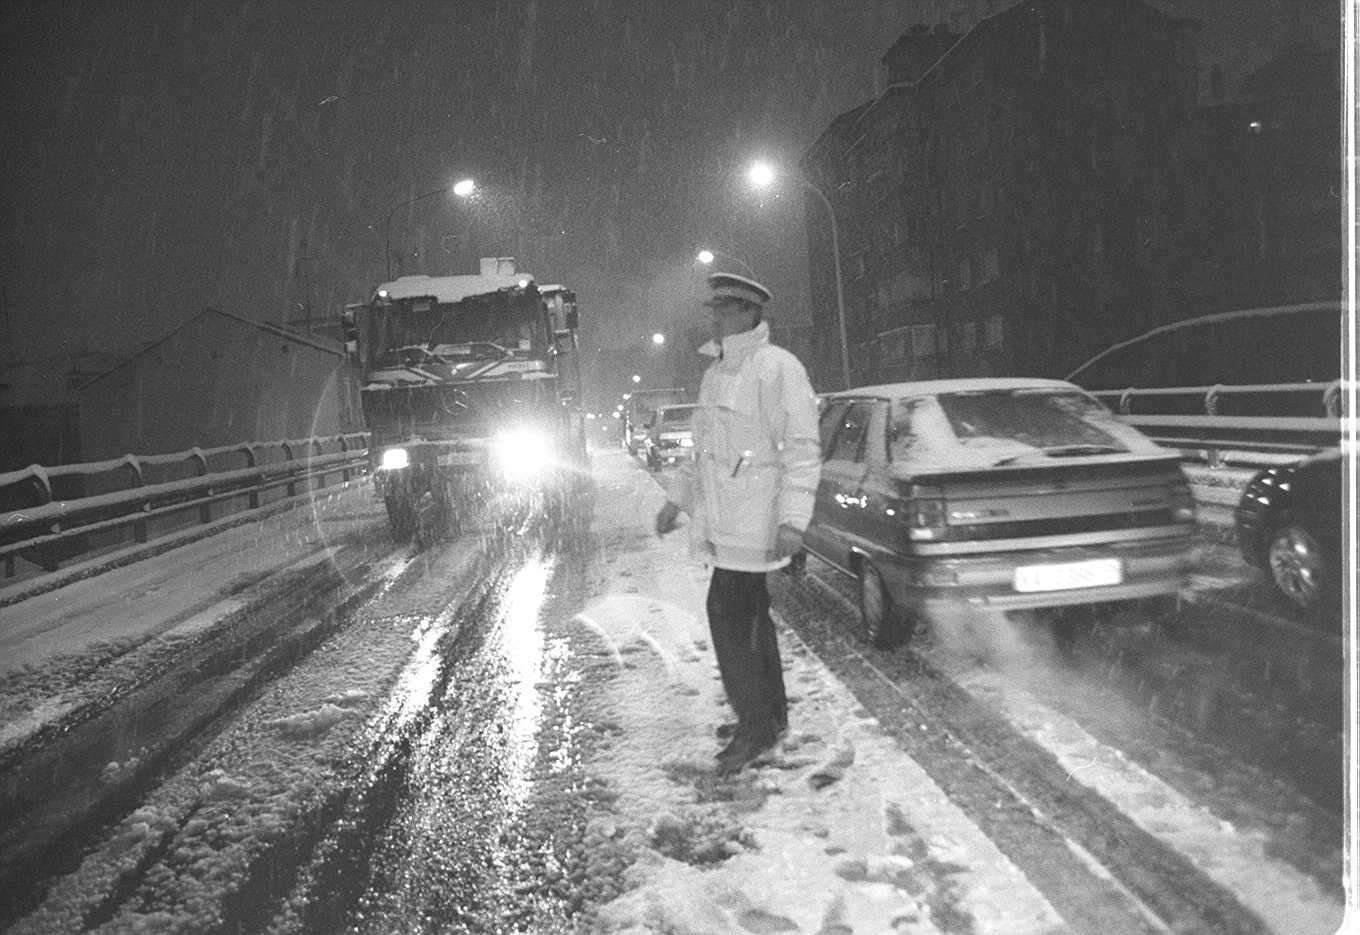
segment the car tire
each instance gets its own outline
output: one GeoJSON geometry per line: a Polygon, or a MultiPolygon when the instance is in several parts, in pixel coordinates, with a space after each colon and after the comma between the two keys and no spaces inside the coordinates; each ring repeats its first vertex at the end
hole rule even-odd
{"type": "Polygon", "coordinates": [[[1309,611],[1317,609],[1327,601],[1330,593],[1330,562],[1316,537],[1303,525],[1286,520],[1274,532],[1267,547],[1266,568],[1276,589],[1290,604],[1299,609],[1309,611]]]}
{"type": "Polygon", "coordinates": [[[861,628],[860,637],[866,643],[878,649],[889,649],[896,645],[904,631],[900,613],[894,603],[881,574],[871,562],[865,561],[860,567],[858,580],[859,588],[861,628]]]}

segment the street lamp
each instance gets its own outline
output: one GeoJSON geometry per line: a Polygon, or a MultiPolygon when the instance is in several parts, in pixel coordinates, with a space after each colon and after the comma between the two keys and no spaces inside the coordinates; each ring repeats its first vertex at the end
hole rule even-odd
{"type": "Polygon", "coordinates": [[[713,250],[706,248],[700,250],[696,257],[697,261],[705,265],[710,265],[715,261],[716,255],[721,255],[733,260],[740,264],[745,269],[752,279],[758,278],[750,264],[733,254],[718,250],[713,250]]]}
{"type": "Polygon", "coordinates": [[[392,277],[391,266],[390,233],[391,223],[393,217],[397,211],[414,203],[441,193],[449,192],[461,198],[466,198],[472,195],[475,190],[475,182],[470,179],[463,179],[454,184],[451,189],[447,188],[440,188],[429,191],[400,203],[393,207],[387,215],[384,223],[385,237],[386,280],[390,281],[392,277]]]}
{"type": "Polygon", "coordinates": [[[657,346],[664,345],[666,339],[664,334],[660,332],[656,332],[652,334],[651,339],[652,344],[657,346]]]}
{"type": "MultiPolygon", "coordinates": [[[[825,194],[801,172],[794,177],[817,197],[825,208],[830,220],[831,226],[841,358],[841,365],[844,388],[850,389],[850,374],[838,230],[837,219],[831,203],[825,194]]],[[[777,174],[772,166],[763,162],[756,162],[749,168],[748,177],[751,183],[758,188],[765,188],[777,181],[777,174]]]]}

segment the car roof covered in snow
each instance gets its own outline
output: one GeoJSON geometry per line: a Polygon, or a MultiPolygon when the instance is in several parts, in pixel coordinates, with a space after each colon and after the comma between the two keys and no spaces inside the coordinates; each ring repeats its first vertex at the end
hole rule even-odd
{"type": "Polygon", "coordinates": [[[914,381],[865,386],[822,394],[827,398],[850,397],[869,397],[889,399],[916,396],[1018,389],[1046,389],[1082,391],[1071,383],[1056,379],[1009,377],[985,377],[914,381]]]}

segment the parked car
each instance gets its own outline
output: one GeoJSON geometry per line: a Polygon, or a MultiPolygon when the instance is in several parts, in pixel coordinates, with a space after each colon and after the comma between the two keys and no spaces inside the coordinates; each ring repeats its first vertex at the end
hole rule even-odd
{"type": "Polygon", "coordinates": [[[682,458],[689,457],[693,447],[692,422],[695,404],[665,406],[658,408],[647,428],[644,444],[645,457],[648,468],[653,471],[659,471],[664,464],[674,463],[682,458]]]}
{"type": "Polygon", "coordinates": [[[636,456],[644,452],[647,425],[651,422],[657,409],[662,406],[683,404],[690,400],[688,391],[683,386],[635,391],[624,396],[624,407],[622,412],[623,430],[623,442],[630,455],[636,456]]]}
{"type": "Polygon", "coordinates": [[[1238,545],[1245,561],[1268,572],[1277,591],[1296,608],[1311,611],[1339,605],[1342,560],[1342,456],[1339,449],[1331,449],[1292,464],[1270,467],[1256,474],[1246,487],[1234,514],[1238,545]]]}
{"type": "Polygon", "coordinates": [[[1131,600],[1173,594],[1185,586],[1196,558],[1194,500],[1177,457],[1119,420],[1093,396],[1063,380],[986,378],[880,385],[826,394],[820,424],[824,463],[812,520],[804,541],[809,551],[859,582],[863,638],[880,647],[908,638],[914,625],[940,611],[961,606],[1009,611],[1131,600]]]}

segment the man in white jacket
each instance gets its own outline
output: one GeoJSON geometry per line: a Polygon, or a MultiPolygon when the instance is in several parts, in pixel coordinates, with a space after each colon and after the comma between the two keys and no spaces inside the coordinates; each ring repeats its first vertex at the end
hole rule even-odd
{"type": "Polygon", "coordinates": [[[710,630],[726,695],[738,719],[731,741],[718,755],[720,771],[737,772],[775,744],[787,724],[787,703],[775,631],[770,615],[765,573],[786,566],[799,551],[810,519],[821,466],[816,399],[804,367],[793,354],[769,343],[769,327],[762,317],[771,293],[756,281],[721,272],[708,278],[715,339],[699,350],[717,358],[703,376],[693,421],[694,460],[683,462],[654,521],[659,536],[674,530],[681,510],[690,516],[691,547],[696,557],[714,568],[706,601],[710,630]]]}

